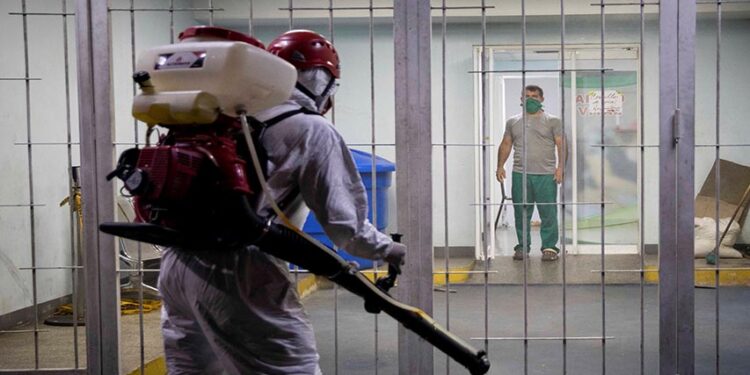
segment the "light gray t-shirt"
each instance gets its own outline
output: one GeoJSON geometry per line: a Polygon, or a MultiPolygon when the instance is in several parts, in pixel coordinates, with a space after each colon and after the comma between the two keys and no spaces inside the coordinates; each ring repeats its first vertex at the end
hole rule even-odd
{"type": "MultiPolygon", "coordinates": [[[[526,115],[526,142],[528,146],[527,159],[528,164],[526,172],[530,174],[554,174],[556,167],[556,158],[555,137],[562,135],[562,126],[560,118],[543,112],[539,115],[526,115]]],[[[513,142],[514,154],[513,172],[523,172],[524,149],[523,132],[523,116],[519,114],[507,120],[504,136],[510,136],[513,142]]]]}

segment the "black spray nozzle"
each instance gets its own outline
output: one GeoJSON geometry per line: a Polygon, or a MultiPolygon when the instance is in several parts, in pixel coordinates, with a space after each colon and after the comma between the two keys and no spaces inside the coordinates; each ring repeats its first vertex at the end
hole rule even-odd
{"type": "Polygon", "coordinates": [[[146,93],[153,93],[154,87],[150,80],[150,74],[146,71],[138,71],[133,74],[133,78],[134,82],[138,84],[139,88],[146,93]]]}
{"type": "Polygon", "coordinates": [[[133,78],[134,82],[138,83],[139,85],[149,80],[150,80],[150,74],[146,71],[138,71],[133,74],[133,78]]]}

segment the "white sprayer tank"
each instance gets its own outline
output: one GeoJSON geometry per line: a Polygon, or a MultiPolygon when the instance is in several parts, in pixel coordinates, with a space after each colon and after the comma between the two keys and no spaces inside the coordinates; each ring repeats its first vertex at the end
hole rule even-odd
{"type": "Polygon", "coordinates": [[[214,27],[190,27],[181,34],[179,43],[151,48],[140,55],[135,70],[149,72],[153,88],[150,93],[145,90],[134,99],[133,114],[136,118],[152,123],[161,119],[166,123],[185,123],[202,121],[207,117],[199,115],[206,105],[204,98],[208,95],[215,98],[222,113],[237,117],[239,110],[251,115],[279,104],[289,98],[297,78],[297,71],[291,64],[266,51],[261,43],[246,35],[226,29],[214,27]],[[170,115],[163,114],[171,111],[170,115]]]}

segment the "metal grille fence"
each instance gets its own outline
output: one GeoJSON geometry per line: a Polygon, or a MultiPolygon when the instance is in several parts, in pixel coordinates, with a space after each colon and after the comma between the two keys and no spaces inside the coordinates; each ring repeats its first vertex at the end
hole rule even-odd
{"type": "MultiPolygon", "coordinates": [[[[21,52],[0,62],[19,69],[1,69],[0,88],[4,96],[23,91],[14,108],[1,106],[24,126],[3,135],[3,144],[25,152],[2,154],[19,167],[12,170],[19,189],[0,189],[0,211],[6,223],[23,216],[25,244],[2,251],[7,258],[29,261],[14,266],[30,286],[30,300],[19,304],[32,318],[27,326],[0,330],[0,338],[28,334],[33,358],[0,369],[4,373],[121,373],[134,370],[144,374],[158,344],[158,321],[144,311],[144,302],[154,291],[142,282],[159,269],[146,267],[145,246],[117,243],[91,229],[117,216],[116,194],[103,177],[115,165],[112,155],[144,141],[141,124],[130,119],[129,100],[136,91],[129,78],[138,52],[154,45],[173,43],[177,34],[192,22],[230,27],[259,36],[266,42],[285,29],[314,28],[334,42],[342,55],[342,89],[330,118],[352,146],[373,154],[370,165],[371,207],[379,207],[377,155],[397,160],[394,222],[386,229],[404,233],[409,255],[397,297],[436,316],[445,327],[483,347],[490,355],[493,373],[690,373],[708,371],[696,358],[712,357],[711,373],[732,373],[722,353],[726,325],[722,319],[724,298],[743,291],[722,288],[723,275],[749,269],[742,262],[717,259],[715,266],[696,267],[693,260],[693,222],[696,185],[709,163],[714,165],[715,248],[721,243],[722,157],[749,164],[741,152],[750,143],[734,126],[725,131],[728,105],[742,114],[729,90],[747,89],[747,74],[732,68],[744,54],[747,1],[517,1],[336,0],[272,2],[256,0],[46,1],[18,0],[1,8],[15,30],[21,52]],[[557,325],[539,325],[539,298],[546,296],[523,228],[523,261],[514,265],[517,278],[507,278],[510,250],[493,218],[496,208],[515,209],[531,201],[525,188],[518,202],[501,201],[492,172],[497,165],[498,129],[509,115],[501,106],[500,79],[518,80],[521,89],[542,77],[556,78],[563,139],[572,161],[565,169],[556,203],[561,226],[559,267],[552,273],[556,300],[544,301],[557,325]],[[614,237],[608,222],[619,206],[613,190],[619,176],[609,174],[614,151],[635,160],[635,262],[624,266],[613,259],[614,237]],[[635,136],[632,142],[618,142],[608,135],[607,81],[625,70],[608,54],[619,48],[635,50],[635,136]],[[46,360],[42,320],[50,295],[39,296],[53,282],[65,285],[74,318],[82,314],[85,284],[86,357],[77,318],[71,321],[71,345],[63,366],[46,360]],[[575,88],[582,76],[594,80],[587,98],[600,100],[595,138],[580,139],[575,88]],[[596,210],[596,263],[581,264],[578,214],[596,210]],[[54,30],[62,34],[58,53],[45,55],[63,68],[51,73],[38,67],[33,47],[47,42],[33,29],[54,30]],[[592,274],[596,309],[587,328],[581,330],[581,274],[592,274]],[[49,130],[42,86],[51,78],[57,82],[59,132],[49,130]],[[128,291],[139,302],[137,317],[121,319],[119,294],[128,291]],[[47,184],[72,197],[64,218],[49,212],[56,203],[47,184]],[[477,248],[472,269],[455,269],[459,247],[477,248]],[[712,272],[712,290],[695,290],[694,272],[712,272]],[[611,285],[618,276],[635,274],[628,282],[636,294],[622,294],[611,285]],[[67,170],[65,182],[47,176],[51,157],[67,170]],[[637,319],[623,321],[613,306],[637,305],[637,319]],[[580,175],[595,179],[595,195],[580,194],[580,175]],[[710,328],[698,320],[701,316],[706,294],[712,301],[710,328]],[[709,46],[705,35],[714,36],[715,57],[709,62],[697,46],[709,46]],[[504,317],[503,298],[515,298],[521,308],[504,317]],[[47,233],[61,236],[55,257],[50,255],[47,233]],[[707,354],[698,330],[711,333],[713,353],[707,354]],[[623,348],[634,354],[626,371],[617,353],[623,348]],[[473,93],[473,121],[466,119],[464,105],[473,93]],[[701,108],[713,111],[713,129],[708,130],[701,108]],[[539,64],[539,50],[558,57],[539,64]],[[79,192],[86,205],[77,212],[74,198],[79,192]],[[537,353],[555,353],[549,362],[538,360],[537,353]],[[658,241],[658,264],[648,247],[658,241]],[[711,70],[710,91],[700,78],[711,70]],[[658,361],[655,341],[656,309],[658,313],[658,361]],[[728,56],[725,30],[735,48],[728,56]],[[465,284],[452,281],[460,275],[470,280],[465,284]],[[648,286],[658,277],[658,291],[648,286]],[[120,289],[121,277],[131,281],[120,289]],[[503,320],[517,322],[513,330],[503,320]],[[138,347],[135,355],[124,347],[138,347]]],[[[317,333],[323,373],[460,373],[464,370],[401,327],[396,335],[392,319],[352,311],[351,298],[334,286],[307,299],[317,333]],[[366,369],[356,368],[363,357],[366,369]]],[[[528,144],[526,103],[520,107],[523,129],[522,144],[528,144]]],[[[296,267],[292,272],[296,282],[309,275],[296,267]]],[[[526,187],[530,173],[523,169],[520,182],[526,187]]],[[[373,208],[372,221],[378,223],[380,213],[373,208]]],[[[522,165],[529,165],[525,146],[522,165]]],[[[375,263],[374,278],[383,270],[375,263]]]]}

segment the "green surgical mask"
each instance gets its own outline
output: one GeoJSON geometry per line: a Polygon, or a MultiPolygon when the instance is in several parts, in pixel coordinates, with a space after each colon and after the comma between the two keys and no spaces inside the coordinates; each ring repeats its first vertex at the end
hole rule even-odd
{"type": "Polygon", "coordinates": [[[538,112],[542,108],[542,104],[539,100],[532,98],[527,98],[526,101],[526,112],[532,114],[534,114],[538,112]]]}

